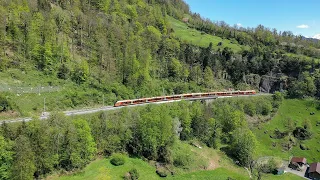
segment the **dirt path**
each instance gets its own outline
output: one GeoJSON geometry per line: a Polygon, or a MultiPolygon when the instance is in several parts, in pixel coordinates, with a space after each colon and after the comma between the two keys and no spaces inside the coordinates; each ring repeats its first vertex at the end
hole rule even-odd
{"type": "Polygon", "coordinates": [[[218,163],[216,162],[219,162],[213,159],[210,159],[209,164],[207,168],[207,170],[213,170],[219,167],[218,163]]]}

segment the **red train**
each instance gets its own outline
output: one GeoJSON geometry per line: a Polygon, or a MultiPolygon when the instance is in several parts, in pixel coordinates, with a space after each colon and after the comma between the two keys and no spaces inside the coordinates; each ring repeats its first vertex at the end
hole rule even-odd
{"type": "Polygon", "coordinates": [[[168,96],[163,96],[147,98],[142,98],[138,99],[128,100],[117,101],[114,105],[114,107],[124,106],[149,103],[155,102],[168,101],[174,100],[191,99],[199,98],[204,97],[224,96],[228,96],[245,95],[252,95],[256,94],[256,91],[254,90],[249,90],[247,91],[232,91],[218,92],[198,93],[183,94],[168,96]]]}

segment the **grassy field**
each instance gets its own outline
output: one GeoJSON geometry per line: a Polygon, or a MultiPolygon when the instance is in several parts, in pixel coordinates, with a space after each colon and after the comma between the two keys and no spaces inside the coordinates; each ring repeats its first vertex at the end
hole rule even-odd
{"type": "MultiPolygon", "coordinates": [[[[190,145],[188,145],[190,151],[196,155],[199,159],[203,158],[208,161],[208,165],[206,170],[195,167],[200,163],[197,161],[193,162],[193,165],[184,169],[173,168],[175,175],[173,176],[169,175],[166,179],[183,180],[188,179],[207,180],[211,179],[224,180],[228,178],[228,177],[239,180],[246,180],[250,179],[247,171],[243,168],[237,166],[233,164],[231,159],[229,158],[223,153],[219,151],[205,147],[200,149],[190,145]]],[[[47,177],[47,180],[79,180],[94,179],[107,180],[111,179],[114,180],[118,180],[123,179],[124,175],[133,168],[136,168],[139,174],[141,180],[146,180],[161,179],[156,173],[156,169],[154,164],[146,162],[140,159],[126,157],[124,165],[120,166],[113,166],[110,162],[110,158],[98,159],[89,164],[83,171],[74,174],[68,175],[54,175],[47,177]]],[[[290,180],[298,180],[302,178],[291,174],[285,174],[280,176],[270,175],[264,175],[262,179],[271,180],[275,179],[290,180]]]]}
{"type": "Polygon", "coordinates": [[[140,159],[130,158],[127,157],[126,160],[125,164],[121,166],[114,166],[110,163],[110,159],[100,159],[96,160],[89,165],[81,172],[74,174],[75,175],[64,176],[58,177],[60,176],[53,176],[46,179],[53,180],[57,179],[64,180],[85,180],[89,179],[114,180],[121,180],[125,174],[125,173],[129,171],[133,168],[136,168],[142,180],[143,179],[161,179],[155,174],[156,169],[152,166],[145,162],[140,159]]]}
{"type": "MultiPolygon", "coordinates": [[[[4,113],[0,113],[0,121],[4,119],[11,119],[21,117],[26,117],[39,116],[44,110],[48,112],[57,111],[62,111],[75,109],[79,109],[89,107],[91,108],[103,106],[102,97],[99,93],[95,91],[91,91],[93,98],[90,99],[86,96],[90,96],[91,94],[82,91],[78,92],[73,89],[62,89],[61,91],[53,92],[37,93],[15,94],[11,93],[9,97],[10,101],[14,104],[15,113],[8,112],[4,113]]],[[[107,101],[107,96],[105,99],[105,105],[113,105],[107,101]]]]}
{"type": "MultiPolygon", "coordinates": [[[[200,180],[207,180],[211,179],[220,180],[225,180],[229,177],[230,177],[237,180],[247,180],[251,179],[246,175],[248,174],[243,174],[235,173],[226,168],[218,168],[218,169],[211,171],[200,171],[192,173],[185,174],[174,178],[172,179],[183,180],[191,179],[200,180]]],[[[275,175],[270,174],[266,175],[263,175],[262,179],[265,180],[302,180],[303,178],[297,176],[289,173],[285,173],[287,174],[277,176],[275,175]]]]}
{"type": "MultiPolygon", "coordinates": [[[[89,179],[96,180],[121,180],[126,173],[133,168],[136,168],[139,174],[141,180],[153,180],[162,179],[155,173],[156,169],[155,167],[139,159],[131,158],[126,158],[126,163],[121,166],[114,166],[110,163],[110,159],[100,159],[96,160],[90,164],[81,172],[71,175],[60,176],[56,175],[48,177],[47,180],[85,180],[89,179]]],[[[246,180],[250,179],[248,173],[239,168],[238,170],[231,169],[227,167],[220,167],[214,170],[198,171],[189,173],[179,174],[174,176],[170,176],[165,179],[184,180],[190,179],[203,180],[207,180],[211,179],[220,180],[225,180],[229,177],[239,180],[246,180]]],[[[293,174],[288,173],[279,176],[268,174],[270,175],[264,175],[262,179],[267,180],[299,180],[303,179],[293,174]]]]}
{"type": "Polygon", "coordinates": [[[320,153],[316,150],[320,150],[320,126],[316,126],[316,122],[320,120],[320,111],[317,111],[315,107],[314,100],[310,99],[306,100],[300,100],[290,99],[288,100],[284,100],[283,104],[280,107],[274,119],[262,125],[259,129],[257,127],[254,131],[259,142],[258,152],[258,156],[278,156],[284,159],[290,160],[289,159],[290,156],[299,156],[306,157],[309,163],[314,162],[320,162],[320,153]],[[286,151],[282,150],[281,143],[285,140],[281,139],[277,139],[269,138],[277,127],[281,132],[285,130],[284,120],[289,118],[296,122],[297,126],[301,126],[302,122],[306,119],[310,119],[312,126],[312,137],[310,140],[300,141],[298,140],[296,141],[297,145],[293,147],[290,151],[286,151]],[[306,145],[311,149],[309,150],[301,150],[299,146],[301,142],[306,145]],[[310,112],[315,112],[315,115],[310,115],[310,112]],[[276,145],[274,148],[272,145],[274,142],[276,145]]]}
{"type": "MultiPolygon", "coordinates": [[[[0,121],[4,119],[12,119],[20,117],[24,117],[39,116],[44,109],[44,101],[45,103],[45,111],[59,111],[75,109],[80,109],[86,107],[93,107],[102,106],[103,104],[102,92],[92,88],[88,88],[86,85],[78,86],[70,80],[61,80],[53,76],[48,76],[35,70],[25,71],[14,69],[10,69],[5,72],[0,72],[0,94],[4,96],[13,104],[14,112],[10,112],[0,113],[0,121]]],[[[109,93],[105,93],[105,105],[111,105],[117,100],[115,94],[109,93]]]]}
{"type": "Polygon", "coordinates": [[[213,44],[213,49],[216,50],[219,48],[223,49],[224,47],[228,47],[232,49],[233,51],[237,52],[241,50],[243,48],[247,48],[249,47],[239,45],[235,40],[235,42],[231,42],[231,41],[227,39],[223,39],[217,36],[210,35],[208,34],[204,34],[199,31],[198,30],[189,28],[186,24],[182,22],[171,17],[167,17],[174,31],[175,36],[179,38],[183,41],[189,42],[189,43],[203,47],[208,47],[211,41],[213,44]],[[223,43],[222,46],[218,46],[219,41],[223,43]]]}

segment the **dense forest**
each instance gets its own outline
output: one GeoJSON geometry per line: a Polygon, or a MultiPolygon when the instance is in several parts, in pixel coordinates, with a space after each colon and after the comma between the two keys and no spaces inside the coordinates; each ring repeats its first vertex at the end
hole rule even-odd
{"type": "MultiPolygon", "coordinates": [[[[65,103],[70,107],[75,107],[87,101],[94,100],[102,94],[106,96],[106,102],[110,104],[118,100],[145,96],[227,89],[254,89],[266,92],[284,91],[290,97],[320,96],[320,43],[297,36],[288,31],[280,32],[260,25],[255,28],[241,28],[229,25],[224,22],[214,22],[191,12],[187,4],[181,0],[0,0],[0,62],[1,84],[7,79],[19,80],[18,76],[29,77],[29,81],[19,82],[24,85],[43,85],[67,87],[62,93],[65,97],[51,101],[62,107],[65,103]],[[178,38],[168,18],[186,22],[188,28],[228,40],[241,47],[240,52],[228,47],[223,47],[223,41],[217,44],[211,43],[201,47],[178,38]],[[30,79],[36,76],[45,77],[40,83],[30,79]]],[[[28,123],[7,124],[3,123],[0,128],[0,179],[26,179],[41,178],[54,171],[70,171],[82,168],[98,155],[108,155],[118,152],[123,152],[146,159],[173,165],[182,168],[193,161],[182,149],[176,148],[177,142],[196,139],[210,147],[218,149],[222,147],[229,156],[239,161],[242,166],[250,167],[256,146],[256,139],[245,118],[249,116],[272,116],[283,99],[283,94],[277,93],[272,97],[256,97],[249,101],[241,99],[233,101],[224,100],[209,104],[180,102],[172,104],[141,107],[100,114],[86,117],[68,118],[58,113],[53,115],[46,121],[35,120],[28,123]]],[[[0,96],[0,113],[10,110],[17,110],[17,105],[11,102],[13,94],[7,93],[0,96]]]]}
{"type": "Polygon", "coordinates": [[[209,147],[218,149],[222,147],[233,157],[239,160],[243,166],[249,166],[253,158],[257,142],[254,135],[250,130],[245,116],[270,115],[275,112],[282,100],[282,95],[278,93],[273,97],[253,97],[249,102],[245,97],[234,100],[221,100],[207,104],[199,102],[192,103],[185,101],[170,104],[156,105],[151,105],[133,108],[125,108],[111,112],[105,112],[85,117],[76,117],[68,118],[59,113],[53,114],[47,121],[34,120],[28,123],[8,124],[4,123],[0,128],[0,179],[25,179],[42,178],[55,171],[72,171],[82,168],[98,155],[108,156],[118,152],[125,153],[148,160],[155,160],[162,163],[171,164],[177,167],[183,168],[191,164],[194,160],[187,149],[179,147],[179,140],[184,141],[197,139],[209,147]]]}
{"type": "Polygon", "coordinates": [[[261,25],[255,28],[244,28],[232,27],[223,22],[215,22],[202,18],[197,14],[190,12],[188,5],[182,0],[72,0],[68,1],[52,0],[2,0],[0,8],[0,71],[4,73],[8,72],[12,69],[17,69],[27,76],[39,72],[52,79],[44,83],[51,85],[60,85],[64,82],[71,82],[80,87],[94,89],[105,94],[121,99],[166,94],[224,89],[233,87],[237,89],[259,89],[265,92],[273,92],[277,90],[288,90],[289,95],[298,97],[319,95],[320,89],[320,49],[320,44],[294,35],[290,31],[279,32],[275,29],[271,30],[261,25]],[[230,48],[226,47],[214,51],[211,47],[220,45],[210,43],[205,47],[200,47],[181,40],[174,35],[174,31],[168,19],[169,16],[180,20],[188,18],[187,23],[190,28],[194,28],[204,33],[230,40],[235,44],[244,45],[239,53],[230,48]]]}

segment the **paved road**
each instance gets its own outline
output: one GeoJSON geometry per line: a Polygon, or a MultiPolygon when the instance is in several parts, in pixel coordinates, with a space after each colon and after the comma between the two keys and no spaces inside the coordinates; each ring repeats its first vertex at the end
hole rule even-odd
{"type": "Polygon", "coordinates": [[[283,171],[294,174],[301,177],[305,179],[309,179],[306,177],[305,178],[305,174],[307,170],[307,167],[305,166],[304,165],[301,171],[295,170],[292,169],[288,167],[288,161],[284,161],[283,164],[285,168],[285,170],[283,171]]]}
{"type": "MultiPolygon", "coordinates": [[[[181,101],[182,100],[170,100],[172,101],[167,101],[155,102],[144,104],[139,104],[126,106],[118,107],[110,106],[106,106],[99,108],[83,109],[68,111],[64,111],[63,113],[67,116],[80,115],[85,114],[89,114],[98,112],[103,111],[107,111],[114,110],[126,107],[130,107],[143,106],[149,104],[156,104],[169,103],[181,101]]],[[[198,98],[184,99],[187,100],[191,101],[200,100],[207,100],[221,98],[240,97],[254,96],[269,95],[271,94],[258,94],[254,95],[247,95],[229,96],[225,96],[215,97],[217,96],[207,97],[198,98]]],[[[0,121],[0,126],[3,122],[8,123],[12,123],[25,121],[26,122],[30,121],[33,119],[31,117],[28,117],[24,118],[12,119],[0,121]]],[[[50,114],[49,112],[44,112],[39,118],[40,120],[44,120],[49,118],[50,114]]]]}

